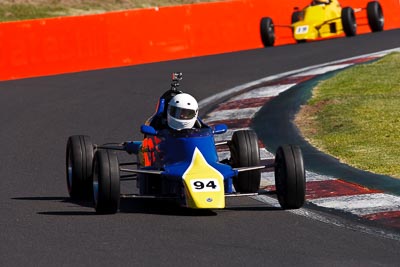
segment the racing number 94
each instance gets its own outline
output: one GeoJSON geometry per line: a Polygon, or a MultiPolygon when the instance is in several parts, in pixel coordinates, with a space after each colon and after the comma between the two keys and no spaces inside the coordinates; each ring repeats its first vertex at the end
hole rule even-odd
{"type": "Polygon", "coordinates": [[[199,180],[193,179],[191,182],[192,190],[195,191],[200,191],[204,192],[213,191],[220,191],[221,189],[219,183],[217,179],[203,179],[199,180]]]}

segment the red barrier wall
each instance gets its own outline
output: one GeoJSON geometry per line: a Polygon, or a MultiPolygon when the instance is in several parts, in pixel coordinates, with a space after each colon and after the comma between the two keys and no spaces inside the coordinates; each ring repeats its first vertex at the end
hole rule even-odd
{"type": "MultiPolygon", "coordinates": [[[[230,1],[148,9],[142,9],[94,15],[0,23],[0,80],[6,80],[122,66],[222,53],[262,47],[259,31],[259,21],[262,16],[271,16],[276,24],[289,24],[294,0],[269,0],[230,1]]],[[[381,0],[385,17],[385,29],[400,28],[400,4],[398,0],[381,0]]],[[[292,43],[291,30],[277,30],[277,45],[292,43]]],[[[342,6],[365,7],[367,2],[362,0],[341,0],[342,6]]],[[[303,8],[310,0],[297,0],[296,5],[303,8]]],[[[368,26],[358,28],[358,33],[369,32],[368,26]]]]}

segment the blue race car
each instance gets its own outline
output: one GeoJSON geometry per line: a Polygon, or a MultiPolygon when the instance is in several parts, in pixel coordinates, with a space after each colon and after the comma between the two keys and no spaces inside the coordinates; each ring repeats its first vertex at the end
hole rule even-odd
{"type": "Polygon", "coordinates": [[[178,112],[181,120],[190,114],[196,114],[183,109],[179,110],[171,104],[176,95],[185,96],[178,88],[183,73],[173,73],[171,89],[159,99],[156,113],[140,128],[145,137],[139,141],[129,141],[116,144],[95,145],[87,135],[76,135],[68,138],[66,153],[66,172],[68,191],[71,199],[92,198],[96,212],[102,214],[112,214],[118,211],[121,197],[149,197],[174,199],[182,206],[195,209],[225,209],[225,198],[232,196],[244,196],[255,195],[259,193],[261,174],[261,169],[273,169],[275,174],[276,192],[282,209],[296,209],[301,207],[305,200],[305,172],[301,150],[296,145],[283,145],[279,147],[273,164],[261,165],[257,136],[252,130],[240,130],[233,133],[231,140],[215,143],[214,136],[227,132],[227,126],[223,124],[210,127],[195,115],[193,125],[182,129],[177,128],[169,121],[170,115],[178,112]],[[138,194],[120,195],[120,180],[134,179],[137,183],[138,194]],[[122,151],[136,156],[134,162],[119,162],[116,151],[122,151]],[[229,147],[230,158],[219,160],[217,149],[220,145],[229,147]],[[168,124],[165,117],[168,111],[168,124]]]}

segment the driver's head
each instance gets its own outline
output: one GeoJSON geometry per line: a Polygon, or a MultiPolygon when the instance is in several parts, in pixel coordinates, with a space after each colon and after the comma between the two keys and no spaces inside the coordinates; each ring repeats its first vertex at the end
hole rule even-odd
{"type": "Polygon", "coordinates": [[[167,115],[168,126],[176,130],[189,129],[193,127],[197,119],[198,113],[198,104],[195,98],[190,95],[185,93],[182,93],[175,96],[169,101],[167,115]]]}

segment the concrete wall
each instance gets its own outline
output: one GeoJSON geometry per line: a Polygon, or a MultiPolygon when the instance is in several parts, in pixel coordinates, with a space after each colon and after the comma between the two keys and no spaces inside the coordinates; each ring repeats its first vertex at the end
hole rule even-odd
{"type": "MultiPolygon", "coordinates": [[[[294,3],[301,8],[309,4],[310,0],[278,0],[236,0],[169,7],[142,9],[93,15],[32,20],[0,23],[0,80],[6,80],[73,72],[123,66],[229,52],[262,47],[259,30],[259,22],[262,16],[271,16],[276,24],[289,24],[294,3]]],[[[400,0],[381,0],[385,17],[385,29],[400,28],[400,0]]],[[[276,29],[277,36],[276,45],[294,43],[289,28],[276,29]]],[[[342,6],[365,7],[368,1],[356,0],[342,0],[342,6]]],[[[358,34],[369,32],[368,25],[358,27],[358,34]]],[[[366,20],[360,12],[357,16],[359,23],[365,24],[366,20]]]]}

